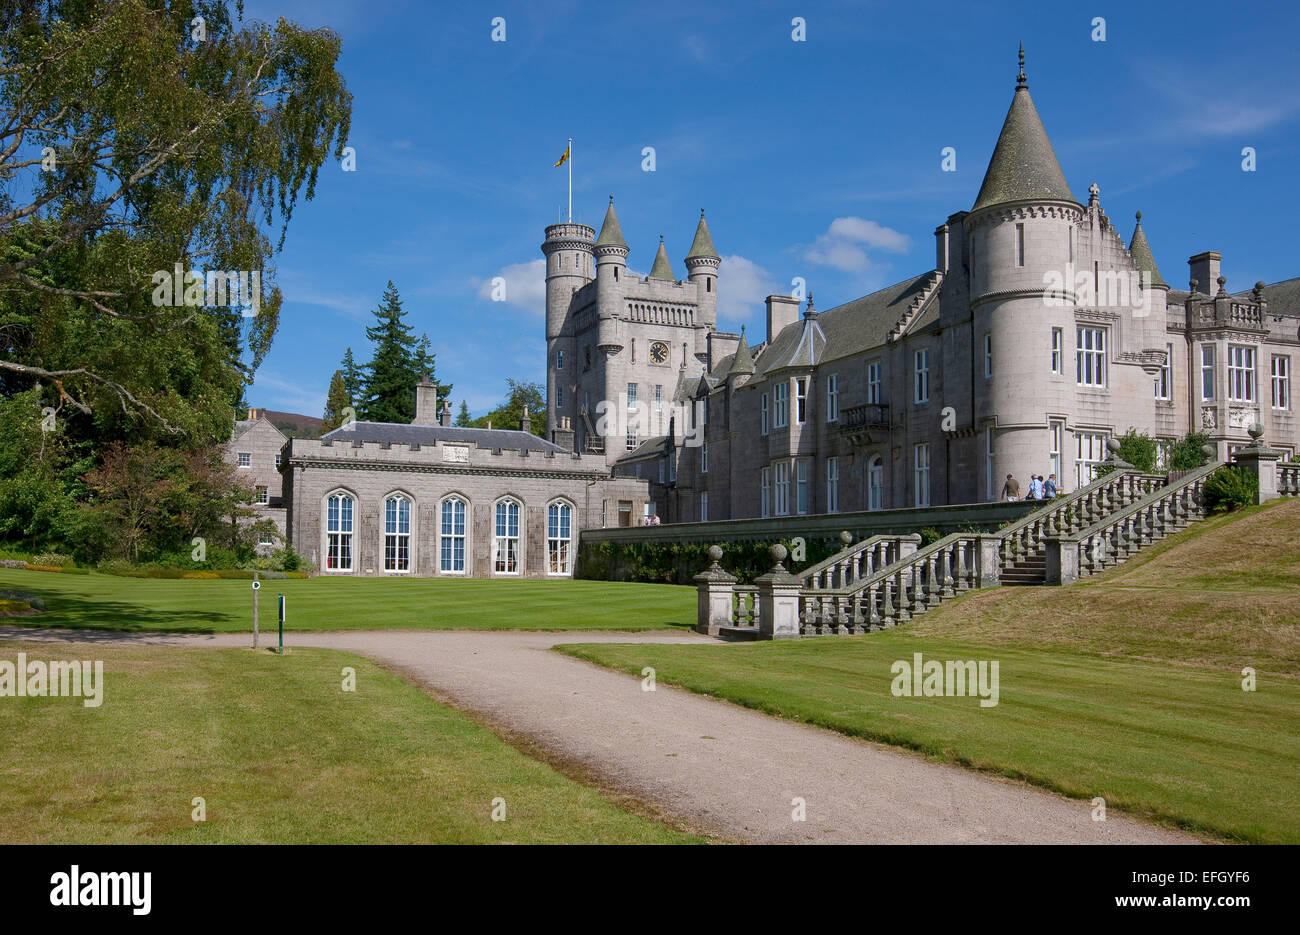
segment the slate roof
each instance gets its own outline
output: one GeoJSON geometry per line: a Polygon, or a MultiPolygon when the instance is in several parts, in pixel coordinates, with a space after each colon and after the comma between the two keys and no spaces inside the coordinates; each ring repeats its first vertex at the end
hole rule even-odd
{"type": "Polygon", "coordinates": [[[1015,92],[972,212],[991,206],[1020,201],[1058,201],[1075,202],[1048,137],[1026,86],[1020,86],[1015,92]]]}
{"type": "Polygon", "coordinates": [[[616,460],[616,465],[633,463],[660,457],[670,453],[670,436],[654,436],[639,444],[636,449],[623,455],[616,460]]]}
{"type": "Polygon", "coordinates": [[[342,444],[358,441],[376,443],[431,446],[438,442],[453,443],[474,443],[480,449],[511,449],[542,453],[571,454],[563,448],[532,434],[518,430],[489,429],[368,422],[354,422],[323,435],[322,440],[342,444]]]}
{"type": "Polygon", "coordinates": [[[662,235],[657,253],[651,270],[648,278],[664,280],[676,281],[671,266],[663,240],[662,235]]]}
{"type": "Polygon", "coordinates": [[[704,210],[702,209],[694,239],[685,259],[690,259],[698,257],[709,257],[718,258],[704,215],[704,210]]]}
{"type": "Polygon", "coordinates": [[[728,376],[733,375],[752,374],[755,370],[755,363],[749,348],[743,329],[738,344],[737,349],[731,356],[731,363],[724,372],[728,376]]]}
{"type": "Polygon", "coordinates": [[[618,246],[626,248],[628,246],[624,238],[614,208],[613,197],[611,194],[609,205],[599,234],[595,242],[595,246],[618,246]]]}
{"type": "Polygon", "coordinates": [[[1161,277],[1149,244],[1141,225],[1141,214],[1139,210],[1136,214],[1136,226],[1128,249],[1138,269],[1150,273],[1152,285],[1167,286],[1161,277]]]}

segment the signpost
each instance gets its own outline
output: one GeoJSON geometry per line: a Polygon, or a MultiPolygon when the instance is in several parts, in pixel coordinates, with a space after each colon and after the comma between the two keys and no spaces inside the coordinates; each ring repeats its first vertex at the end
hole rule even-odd
{"type": "Polygon", "coordinates": [[[279,609],[278,613],[279,631],[279,643],[278,654],[283,655],[283,632],[285,620],[285,612],[286,604],[284,594],[278,594],[279,609]]]}
{"type": "Polygon", "coordinates": [[[258,594],[261,585],[258,579],[258,572],[255,571],[252,584],[253,600],[253,649],[258,649],[259,627],[258,604],[258,594]]]}

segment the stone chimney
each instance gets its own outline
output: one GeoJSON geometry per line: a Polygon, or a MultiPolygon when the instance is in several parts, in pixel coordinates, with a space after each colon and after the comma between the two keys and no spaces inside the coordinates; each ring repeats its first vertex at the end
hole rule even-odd
{"type": "Polygon", "coordinates": [[[792,296],[780,295],[770,295],[766,298],[767,320],[767,334],[766,341],[770,344],[785,327],[799,319],[799,301],[792,296]]]}
{"type": "Polygon", "coordinates": [[[571,422],[569,417],[559,417],[557,426],[552,431],[552,442],[566,451],[572,452],[574,449],[575,434],[571,427],[571,422]]]}
{"type": "Polygon", "coordinates": [[[437,388],[431,381],[428,375],[424,375],[415,387],[415,414],[411,424],[418,425],[438,425],[437,388]]]}
{"type": "Polygon", "coordinates": [[[1208,251],[1189,257],[1190,279],[1196,280],[1195,292],[1213,296],[1217,289],[1218,280],[1220,276],[1221,254],[1214,251],[1208,251]]]}
{"type": "Polygon", "coordinates": [[[449,399],[444,399],[442,408],[439,420],[439,424],[444,427],[450,427],[452,423],[451,409],[449,399]]]}
{"type": "Polygon", "coordinates": [[[531,419],[530,419],[527,406],[525,405],[523,409],[523,413],[520,424],[520,430],[526,433],[531,433],[531,419]]]}

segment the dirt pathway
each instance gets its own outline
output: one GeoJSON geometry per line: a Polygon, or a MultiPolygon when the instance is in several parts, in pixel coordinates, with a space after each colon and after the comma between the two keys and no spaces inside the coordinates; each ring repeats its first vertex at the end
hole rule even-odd
{"type": "MultiPolygon", "coordinates": [[[[455,704],[542,746],[548,753],[577,764],[604,785],[725,838],[759,843],[1190,843],[1196,838],[1111,813],[1105,822],[1093,822],[1089,804],[812,727],[793,723],[660,684],[655,692],[642,691],[641,680],[550,651],[554,644],[577,642],[703,642],[706,638],[687,633],[396,631],[293,633],[289,644],[353,651],[404,673],[455,704]],[[806,801],[806,820],[794,821],[795,798],[806,801]]],[[[0,626],[0,639],[141,643],[195,646],[247,646],[246,635],[181,636],[32,630],[0,626]]]]}

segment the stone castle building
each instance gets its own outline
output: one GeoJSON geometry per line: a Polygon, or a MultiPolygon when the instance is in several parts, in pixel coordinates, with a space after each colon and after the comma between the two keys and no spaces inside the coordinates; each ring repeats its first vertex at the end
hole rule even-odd
{"type": "Polygon", "coordinates": [[[628,274],[628,249],[611,199],[600,232],[578,223],[546,227],[547,424],[556,440],[606,464],[616,476],[642,477],[650,483],[652,507],[666,521],[696,521],[948,504],[998,499],[1006,475],[1055,474],[1066,491],[1090,481],[1110,438],[1134,428],[1159,440],[1162,451],[1191,430],[1206,432],[1224,457],[1250,441],[1246,427],[1260,421],[1268,442],[1293,457],[1300,442],[1292,392],[1293,367],[1300,352],[1300,279],[1230,293],[1213,250],[1191,256],[1187,290],[1166,284],[1141,225],[1140,211],[1127,245],[1101,203],[1096,183],[1081,203],[1068,186],[1028,89],[1022,59],[1012,101],[975,203],[937,226],[935,267],[822,313],[792,296],[768,296],[765,334],[760,342],[716,329],[720,261],[702,212],[685,265],[687,279],[677,280],[662,239],[648,278],[628,274]]]}

